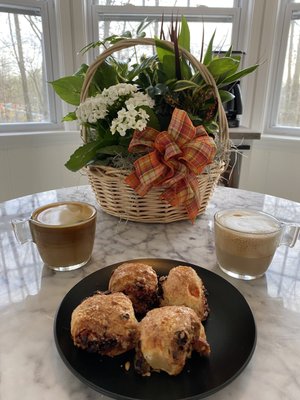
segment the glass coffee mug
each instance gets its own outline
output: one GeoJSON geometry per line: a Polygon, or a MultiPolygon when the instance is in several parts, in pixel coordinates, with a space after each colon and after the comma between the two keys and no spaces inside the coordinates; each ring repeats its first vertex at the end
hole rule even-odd
{"type": "Polygon", "coordinates": [[[214,217],[214,223],[215,245],[217,259],[219,266],[224,272],[233,277],[246,280],[254,279],[262,276],[267,270],[279,245],[286,245],[290,247],[294,246],[299,235],[300,225],[286,224],[281,222],[274,217],[266,213],[254,210],[238,209],[228,209],[217,212],[214,217]]]}
{"type": "Polygon", "coordinates": [[[45,265],[54,270],[61,271],[67,271],[76,269],[82,267],[90,260],[94,243],[97,211],[95,207],[87,203],[72,201],[51,203],[34,210],[30,218],[26,220],[16,220],[12,221],[13,228],[16,236],[20,243],[33,241],[36,245],[40,255],[45,265]]]}

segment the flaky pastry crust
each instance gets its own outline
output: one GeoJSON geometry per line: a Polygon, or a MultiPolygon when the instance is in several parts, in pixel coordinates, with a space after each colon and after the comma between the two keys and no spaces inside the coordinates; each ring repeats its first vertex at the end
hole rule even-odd
{"type": "Polygon", "coordinates": [[[122,292],[128,296],[131,300],[137,316],[143,316],[151,309],[158,305],[158,278],[154,269],[149,265],[141,263],[123,263],[114,270],[109,282],[109,291],[114,292],[122,292]]]}
{"type": "Polygon", "coordinates": [[[162,297],[160,301],[161,306],[172,305],[183,305],[189,307],[194,310],[201,320],[202,322],[207,318],[209,311],[205,292],[205,288],[201,279],[197,274],[194,269],[188,266],[177,266],[170,270],[167,277],[162,278],[160,281],[162,290],[162,297]]]}
{"type": "Polygon", "coordinates": [[[76,346],[85,350],[113,357],[134,348],[138,338],[138,325],[130,299],[122,293],[116,293],[110,294],[98,293],[86,299],[79,305],[74,310],[71,317],[71,334],[73,341],[76,346]]]}
{"type": "Polygon", "coordinates": [[[139,324],[140,338],[136,350],[135,367],[138,373],[145,375],[150,375],[151,371],[164,371],[171,375],[178,375],[182,370],[186,361],[191,355],[192,351],[195,350],[201,355],[207,356],[210,352],[209,344],[207,343],[204,328],[199,318],[193,310],[184,306],[167,306],[150,310],[139,324]]]}

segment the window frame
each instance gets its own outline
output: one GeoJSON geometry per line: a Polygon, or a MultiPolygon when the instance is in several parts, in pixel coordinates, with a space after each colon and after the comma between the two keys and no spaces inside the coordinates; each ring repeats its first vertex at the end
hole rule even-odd
{"type": "MultiPolygon", "coordinates": [[[[25,12],[29,12],[32,10],[38,10],[41,16],[43,32],[43,52],[45,67],[45,72],[47,83],[53,80],[59,75],[58,62],[58,53],[56,33],[55,13],[53,0],[23,0],[19,1],[13,0],[5,0],[4,2],[0,1],[0,7],[10,9],[17,12],[19,10],[25,12]]],[[[63,126],[60,121],[62,116],[60,103],[56,97],[52,88],[49,84],[47,92],[47,97],[49,109],[49,122],[36,122],[14,123],[0,123],[0,135],[11,134],[17,134],[21,132],[31,132],[61,130],[63,126]]]]}
{"type": "Polygon", "coordinates": [[[293,12],[300,12],[300,2],[293,2],[293,0],[282,0],[278,14],[277,29],[274,42],[271,73],[269,75],[269,93],[267,98],[270,99],[270,103],[266,110],[265,126],[264,131],[267,135],[298,137],[300,136],[300,127],[291,127],[276,125],[276,122],[279,109],[280,97],[287,48],[290,26],[292,19],[293,12]]]}
{"type": "MultiPolygon", "coordinates": [[[[134,6],[130,5],[116,6],[107,6],[95,4],[94,0],[88,0],[87,17],[93,22],[88,27],[88,37],[90,42],[99,40],[98,29],[99,15],[124,15],[129,16],[136,15],[152,17],[172,14],[175,15],[184,15],[189,21],[189,17],[194,20],[197,15],[205,20],[211,20],[212,16],[225,16],[232,17],[232,22],[233,26],[232,33],[232,44],[234,50],[240,50],[244,48],[245,36],[240,34],[240,27],[244,25],[243,21],[247,16],[247,10],[242,9],[247,7],[247,0],[234,0],[234,7],[218,8],[201,6],[197,7],[180,7],[148,6],[134,6]]],[[[97,50],[89,52],[88,61],[91,62],[97,55],[97,50]]]]}
{"type": "MultiPolygon", "coordinates": [[[[221,8],[198,6],[200,7],[159,7],[145,6],[141,7],[135,6],[105,6],[97,4],[94,0],[86,0],[85,5],[85,9],[86,21],[92,21],[87,25],[85,30],[87,43],[90,43],[99,40],[98,33],[98,14],[105,13],[105,11],[111,11],[122,15],[126,11],[129,15],[140,10],[141,14],[147,12],[147,16],[161,15],[163,11],[173,12],[173,15],[184,15],[188,14],[192,15],[196,12],[207,16],[212,15],[225,15],[232,16],[233,29],[232,30],[232,38],[233,50],[242,51],[246,54],[242,61],[241,68],[247,65],[255,64],[258,59],[252,60],[251,54],[248,54],[248,49],[252,53],[252,46],[249,41],[253,27],[256,23],[253,19],[253,14],[256,0],[234,0],[233,7],[227,7],[221,8]]],[[[241,83],[243,98],[244,111],[240,119],[241,127],[252,128],[252,120],[248,118],[251,115],[253,107],[253,99],[255,96],[253,92],[253,84],[249,86],[249,78],[245,77],[241,83]]],[[[97,49],[88,51],[85,58],[89,64],[98,56],[97,49]]]]}

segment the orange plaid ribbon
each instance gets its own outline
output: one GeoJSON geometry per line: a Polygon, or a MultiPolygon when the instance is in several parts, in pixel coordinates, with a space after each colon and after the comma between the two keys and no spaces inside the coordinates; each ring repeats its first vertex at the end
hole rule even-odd
{"type": "Polygon", "coordinates": [[[126,177],[125,182],[137,192],[140,196],[144,196],[151,188],[163,185],[166,189],[161,197],[174,207],[184,205],[187,211],[189,217],[193,222],[198,214],[200,206],[200,201],[197,177],[207,165],[213,161],[216,151],[216,147],[213,139],[209,137],[203,126],[194,127],[190,119],[185,111],[175,108],[167,131],[160,132],[152,128],[145,128],[142,132],[135,131],[129,146],[129,152],[149,152],[134,162],[134,171],[130,175],[126,177]]]}

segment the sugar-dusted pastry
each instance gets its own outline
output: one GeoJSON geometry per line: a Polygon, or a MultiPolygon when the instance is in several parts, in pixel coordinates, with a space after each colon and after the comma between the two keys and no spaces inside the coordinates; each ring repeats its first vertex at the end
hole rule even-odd
{"type": "Polygon", "coordinates": [[[193,350],[197,351],[200,355],[207,356],[210,354],[210,347],[206,340],[204,328],[199,318],[192,309],[184,306],[167,306],[151,310],[147,314],[139,323],[140,337],[136,349],[135,364],[135,368],[137,372],[143,375],[150,375],[152,371],[164,371],[171,375],[176,375],[180,373],[193,350]]]}
{"type": "Polygon", "coordinates": [[[112,357],[123,353],[135,347],[138,336],[138,323],[135,317],[133,307],[129,298],[122,293],[116,293],[110,294],[99,293],[87,298],[79,305],[74,309],[71,319],[71,334],[73,341],[76,346],[88,351],[93,352],[112,357]]]}
{"type": "Polygon", "coordinates": [[[158,305],[158,278],[154,269],[149,265],[141,263],[123,263],[114,270],[109,282],[109,291],[114,292],[122,292],[130,298],[137,316],[143,316],[151,309],[158,305]]]}
{"type": "Polygon", "coordinates": [[[197,274],[194,269],[188,266],[177,266],[170,270],[167,277],[163,277],[160,281],[162,290],[161,306],[170,305],[184,305],[193,309],[202,321],[206,319],[209,311],[203,283],[201,279],[197,274]]]}

